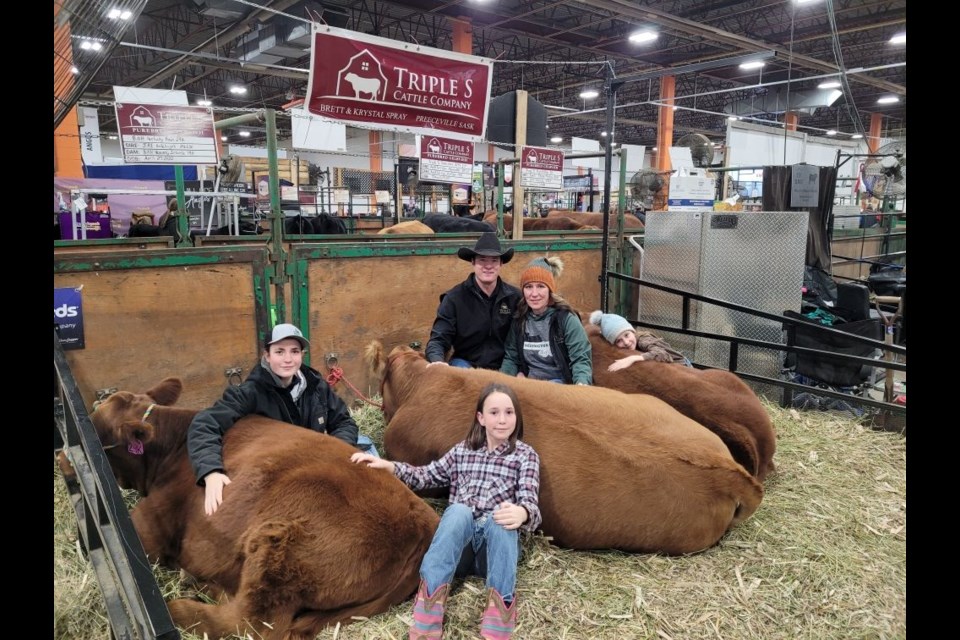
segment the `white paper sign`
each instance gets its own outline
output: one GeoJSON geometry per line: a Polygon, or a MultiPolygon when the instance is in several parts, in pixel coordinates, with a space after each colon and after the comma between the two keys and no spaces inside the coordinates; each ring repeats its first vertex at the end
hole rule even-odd
{"type": "Polygon", "coordinates": [[[792,166],[791,200],[790,207],[818,207],[819,182],[819,167],[814,165],[798,164],[792,166]]]}
{"type": "Polygon", "coordinates": [[[621,148],[626,152],[626,170],[629,176],[643,169],[645,150],[645,145],[635,145],[624,143],[621,148]]]}
{"type": "Polygon", "coordinates": [[[474,151],[474,143],[466,141],[435,136],[420,136],[420,160],[419,179],[425,181],[468,184],[472,181],[474,151]]]}
{"type": "Polygon", "coordinates": [[[96,107],[80,107],[79,111],[80,119],[80,128],[81,152],[83,163],[87,165],[95,165],[103,163],[100,141],[100,134],[98,120],[98,111],[96,107]]]}
{"type": "MultiPolygon", "coordinates": [[[[600,152],[600,144],[598,140],[595,140],[571,137],[571,154],[590,152],[600,152]]],[[[601,159],[599,156],[594,158],[585,158],[569,159],[572,165],[578,167],[599,169],[601,159]]]]}
{"type": "Polygon", "coordinates": [[[346,151],[346,128],[344,124],[314,116],[302,108],[290,109],[292,129],[291,145],[295,149],[326,151],[346,151]]]}
{"type": "Polygon", "coordinates": [[[697,211],[712,210],[715,193],[715,181],[711,178],[696,176],[681,177],[675,176],[670,180],[668,196],[668,211],[697,211]]]}
{"type": "Polygon", "coordinates": [[[669,152],[671,163],[671,169],[680,171],[679,175],[686,175],[687,171],[694,168],[691,151],[689,147],[670,147],[669,152]]]}

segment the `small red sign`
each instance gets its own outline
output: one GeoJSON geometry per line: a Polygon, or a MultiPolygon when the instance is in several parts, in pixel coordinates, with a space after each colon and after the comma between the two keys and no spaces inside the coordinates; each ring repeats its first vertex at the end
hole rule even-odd
{"type": "Polygon", "coordinates": [[[520,186],[527,188],[553,190],[561,190],[563,186],[563,179],[562,172],[564,160],[564,155],[562,151],[547,148],[524,146],[521,148],[520,167],[520,186]]]}
{"type": "Polygon", "coordinates": [[[420,168],[418,176],[419,180],[424,181],[456,183],[470,183],[473,171],[474,143],[428,135],[423,135],[420,141],[420,168]]]}
{"type": "Polygon", "coordinates": [[[134,103],[116,103],[115,109],[124,163],[141,164],[215,164],[219,162],[212,109],[202,107],[140,104],[134,103]]]}
{"type": "Polygon", "coordinates": [[[456,139],[478,141],[484,137],[492,78],[492,63],[489,59],[412,44],[314,24],[311,64],[306,106],[309,112],[315,115],[368,128],[410,132],[425,135],[438,133],[456,139]]]}

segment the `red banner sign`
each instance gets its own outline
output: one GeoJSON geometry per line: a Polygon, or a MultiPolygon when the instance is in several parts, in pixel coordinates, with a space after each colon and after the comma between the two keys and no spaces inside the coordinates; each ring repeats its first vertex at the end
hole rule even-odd
{"type": "Polygon", "coordinates": [[[313,33],[311,63],[306,108],[315,115],[367,128],[409,132],[425,135],[438,133],[454,139],[478,141],[484,137],[492,78],[492,61],[485,58],[406,43],[316,24],[313,33]]]}
{"type": "Polygon", "coordinates": [[[520,165],[520,185],[527,188],[551,190],[561,190],[563,186],[563,179],[562,172],[564,160],[564,155],[562,151],[539,147],[523,146],[521,150],[520,165]]]}
{"type": "Polygon", "coordinates": [[[425,135],[420,140],[420,168],[418,178],[422,181],[444,182],[451,183],[470,183],[472,178],[474,151],[474,144],[470,142],[425,135]]]}
{"type": "Polygon", "coordinates": [[[219,164],[212,109],[200,107],[127,103],[116,103],[115,110],[124,162],[138,164],[219,164]]]}

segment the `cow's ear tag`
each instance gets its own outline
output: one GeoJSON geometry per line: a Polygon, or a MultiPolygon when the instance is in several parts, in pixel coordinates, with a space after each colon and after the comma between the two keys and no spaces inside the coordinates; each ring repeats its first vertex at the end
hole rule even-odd
{"type": "Polygon", "coordinates": [[[128,445],[127,451],[133,455],[142,455],[144,452],[144,447],[143,442],[138,439],[133,439],[128,445]]]}
{"type": "Polygon", "coordinates": [[[325,419],[324,417],[320,417],[317,419],[319,425],[322,426],[325,424],[325,419]]]}

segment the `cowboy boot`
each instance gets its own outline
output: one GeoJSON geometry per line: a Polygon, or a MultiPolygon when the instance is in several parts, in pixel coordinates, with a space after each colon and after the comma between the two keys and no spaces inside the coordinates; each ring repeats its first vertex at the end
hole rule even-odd
{"type": "Polygon", "coordinates": [[[509,606],[505,604],[501,595],[495,589],[490,588],[488,594],[487,605],[484,611],[481,626],[481,635],[484,640],[510,640],[516,625],[516,608],[517,602],[516,595],[509,606]]]}
{"type": "Polygon", "coordinates": [[[421,579],[414,604],[413,615],[413,622],[409,629],[408,640],[440,640],[442,636],[442,629],[445,604],[449,590],[449,583],[439,586],[432,595],[428,595],[426,582],[421,579]]]}

